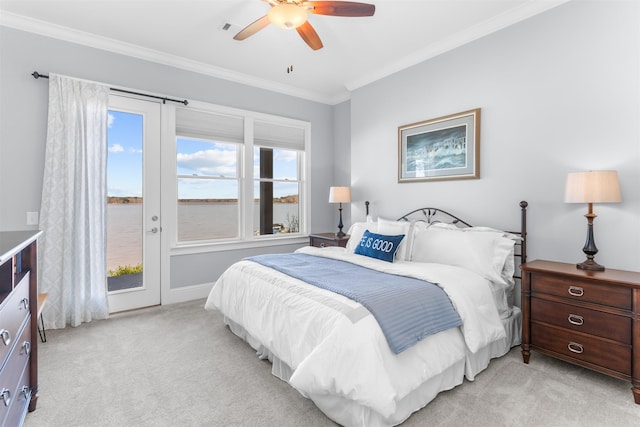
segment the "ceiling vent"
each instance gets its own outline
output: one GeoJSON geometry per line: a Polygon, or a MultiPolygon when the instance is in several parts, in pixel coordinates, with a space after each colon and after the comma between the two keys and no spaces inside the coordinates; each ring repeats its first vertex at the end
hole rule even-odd
{"type": "Polygon", "coordinates": [[[231,37],[233,37],[243,28],[240,26],[232,23],[226,20],[221,23],[221,25],[217,28],[221,31],[229,35],[231,37]]]}

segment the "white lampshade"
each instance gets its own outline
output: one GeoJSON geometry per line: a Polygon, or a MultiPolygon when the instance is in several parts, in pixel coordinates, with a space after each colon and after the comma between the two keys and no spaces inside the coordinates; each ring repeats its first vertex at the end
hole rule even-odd
{"type": "Polygon", "coordinates": [[[589,171],[585,172],[576,172],[568,174],[566,180],[564,201],[568,203],[616,203],[622,201],[617,172],[615,171],[589,171]]]}
{"type": "Polygon", "coordinates": [[[350,187],[330,187],[329,203],[347,203],[351,201],[350,196],[350,187]]]}
{"type": "Polygon", "coordinates": [[[281,3],[271,8],[267,13],[270,22],[279,27],[285,29],[294,29],[304,24],[307,20],[306,11],[301,7],[291,3],[281,3]]]}

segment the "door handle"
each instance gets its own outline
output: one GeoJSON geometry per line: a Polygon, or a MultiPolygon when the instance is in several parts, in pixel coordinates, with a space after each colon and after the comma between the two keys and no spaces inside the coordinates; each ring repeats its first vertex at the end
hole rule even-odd
{"type": "Polygon", "coordinates": [[[0,337],[4,345],[7,346],[11,343],[11,335],[9,331],[5,329],[1,329],[3,330],[0,330],[0,337]]]}
{"type": "Polygon", "coordinates": [[[152,233],[158,233],[159,230],[158,227],[154,227],[149,230],[152,233]]]}
{"type": "Polygon", "coordinates": [[[11,393],[9,389],[5,388],[3,388],[1,392],[0,390],[0,401],[1,399],[4,403],[6,408],[7,407],[9,406],[11,401],[11,396],[10,398],[11,393]]]}

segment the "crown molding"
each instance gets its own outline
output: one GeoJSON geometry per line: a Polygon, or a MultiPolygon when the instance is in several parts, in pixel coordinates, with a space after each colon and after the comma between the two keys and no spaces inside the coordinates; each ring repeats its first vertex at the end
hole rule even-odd
{"type": "Polygon", "coordinates": [[[424,49],[416,52],[362,77],[346,83],[345,86],[350,92],[388,76],[464,45],[485,36],[568,2],[572,0],[551,0],[541,1],[531,0],[521,6],[503,13],[491,19],[468,28],[446,39],[428,46],[424,49]]]}
{"type": "Polygon", "coordinates": [[[274,82],[238,72],[177,56],[108,38],[35,19],[4,11],[0,11],[0,25],[11,28],[69,42],[161,64],[250,86],[291,96],[325,104],[333,105],[349,98],[351,94],[347,91],[331,95],[324,94],[274,82]]]}
{"type": "Polygon", "coordinates": [[[282,84],[177,56],[85,32],[0,10],[0,25],[53,38],[173,67],[249,86],[329,105],[335,105],[350,99],[352,91],[473,41],[558,6],[572,0],[531,0],[523,5],[460,32],[440,42],[432,44],[423,49],[359,78],[346,83],[345,90],[331,94],[320,93],[282,84]]]}

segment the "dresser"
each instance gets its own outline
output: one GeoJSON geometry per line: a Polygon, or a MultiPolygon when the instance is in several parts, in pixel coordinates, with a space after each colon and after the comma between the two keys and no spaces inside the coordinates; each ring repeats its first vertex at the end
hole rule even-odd
{"type": "Polygon", "coordinates": [[[522,352],[524,362],[528,364],[531,350],[632,382],[634,401],[640,405],[640,272],[635,272],[611,269],[600,271],[580,270],[573,264],[537,260],[522,264],[522,311],[523,315],[522,352]]]}
{"type": "Polygon", "coordinates": [[[27,412],[35,410],[38,390],[37,364],[37,240],[41,231],[12,231],[10,232],[0,232],[0,426],[14,427],[22,425],[27,412]]]}
{"type": "Polygon", "coordinates": [[[335,233],[317,233],[310,235],[310,246],[321,247],[336,246],[345,247],[348,241],[350,236],[346,235],[342,237],[337,237],[335,233]]]}

